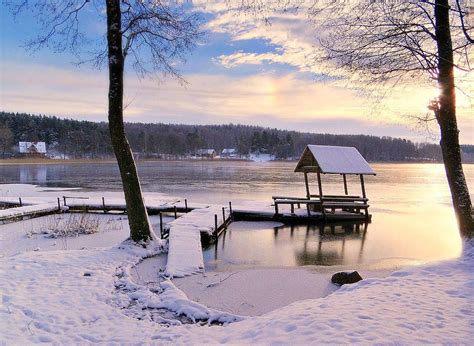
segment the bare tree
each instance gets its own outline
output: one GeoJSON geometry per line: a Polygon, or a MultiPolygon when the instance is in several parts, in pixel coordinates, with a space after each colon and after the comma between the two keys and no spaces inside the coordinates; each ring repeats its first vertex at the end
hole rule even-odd
{"type": "Polygon", "coordinates": [[[385,1],[361,0],[345,2],[330,0],[326,1],[308,0],[277,0],[270,2],[259,0],[241,0],[240,9],[245,13],[250,13],[270,22],[272,14],[276,11],[306,11],[315,28],[315,34],[319,39],[320,44],[315,50],[316,59],[311,62],[315,64],[331,64],[327,67],[341,72],[344,78],[350,78],[366,90],[371,85],[375,97],[381,86],[389,88],[408,81],[428,84],[439,90],[439,95],[428,106],[433,116],[424,119],[437,121],[441,136],[440,144],[447,178],[451,193],[453,206],[457,216],[461,236],[471,239],[474,235],[474,225],[472,215],[472,205],[462,166],[456,112],[456,100],[455,69],[469,74],[473,69],[470,63],[473,58],[473,26],[468,25],[468,19],[474,15],[468,11],[467,1],[429,0],[385,1]]]}
{"type": "Polygon", "coordinates": [[[151,72],[158,72],[182,79],[174,64],[178,60],[183,60],[186,53],[192,49],[201,35],[198,15],[187,11],[186,5],[172,1],[150,0],[106,0],[105,4],[98,0],[69,0],[65,1],[49,0],[39,0],[32,4],[25,0],[20,2],[7,2],[15,16],[27,12],[37,18],[42,30],[39,35],[26,44],[27,48],[32,49],[49,48],[59,53],[68,50],[78,55],[82,51],[97,47],[89,58],[80,61],[89,61],[99,66],[107,60],[109,75],[108,110],[109,129],[114,152],[119,166],[125,197],[132,240],[145,245],[153,236],[142,194],[140,183],[132,152],[124,131],[123,114],[124,107],[123,100],[125,59],[129,57],[130,65],[141,75],[151,72]],[[101,41],[93,41],[87,33],[87,22],[91,20],[103,20],[104,9],[106,16],[106,45],[101,41]]]}
{"type": "MultiPolygon", "coordinates": [[[[464,19],[468,14],[459,0],[451,7],[448,0],[431,1],[409,1],[403,2],[393,1],[361,1],[351,6],[332,8],[331,19],[326,24],[327,33],[321,41],[324,51],[323,58],[334,62],[336,66],[352,73],[365,82],[377,85],[389,83],[396,84],[410,79],[423,80],[439,89],[439,95],[428,106],[439,126],[441,137],[440,143],[447,178],[451,193],[453,206],[457,216],[460,232],[463,237],[470,238],[474,237],[474,226],[472,216],[472,205],[462,165],[459,141],[459,132],[456,116],[456,94],[454,69],[466,72],[472,71],[471,65],[473,42],[469,35],[473,28],[468,27],[464,19]]],[[[316,13],[314,18],[318,18],[324,11],[316,13]]]]}

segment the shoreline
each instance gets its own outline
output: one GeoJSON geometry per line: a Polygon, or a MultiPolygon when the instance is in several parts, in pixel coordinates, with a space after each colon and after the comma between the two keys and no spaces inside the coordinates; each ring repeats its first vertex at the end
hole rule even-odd
{"type": "MultiPolygon", "coordinates": [[[[0,166],[17,165],[52,165],[75,164],[108,164],[118,162],[114,159],[32,159],[26,158],[28,159],[0,159],[0,166]]],[[[242,159],[168,159],[137,159],[134,161],[139,163],[144,162],[179,162],[183,161],[188,162],[199,162],[203,161],[208,162],[253,162],[252,160],[242,159]]],[[[287,162],[297,162],[292,160],[287,162]]]]}
{"type": "MultiPolygon", "coordinates": [[[[0,159],[0,166],[27,165],[59,165],[72,164],[70,165],[79,164],[116,164],[116,159],[48,159],[26,158],[24,159],[0,159]]],[[[188,158],[184,159],[138,159],[134,161],[138,163],[155,162],[255,162],[259,163],[264,162],[297,162],[297,160],[281,160],[259,161],[255,161],[247,159],[222,159],[218,158],[212,159],[191,159],[188,158]]],[[[442,162],[410,161],[375,161],[369,163],[378,164],[442,164],[442,162]]],[[[462,164],[464,165],[474,164],[470,162],[467,162],[462,164]]]]}

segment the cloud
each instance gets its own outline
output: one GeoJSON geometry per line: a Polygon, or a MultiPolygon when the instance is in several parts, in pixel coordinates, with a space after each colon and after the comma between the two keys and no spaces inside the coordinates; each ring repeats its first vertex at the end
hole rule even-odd
{"type": "MultiPolygon", "coordinates": [[[[314,5],[313,1],[298,0],[292,1],[258,2],[252,2],[258,9],[253,13],[247,13],[237,10],[247,2],[237,1],[229,1],[227,7],[221,4],[215,5],[204,0],[193,2],[197,10],[212,14],[212,19],[206,23],[206,29],[213,32],[227,34],[231,41],[257,41],[262,45],[266,44],[268,51],[262,53],[252,52],[250,48],[245,51],[241,49],[227,54],[221,54],[214,60],[221,65],[229,69],[235,69],[242,65],[260,65],[283,64],[293,67],[294,71],[305,74],[309,72],[315,75],[328,76],[327,80],[331,80],[333,85],[353,90],[366,95],[371,95],[374,99],[383,97],[383,103],[377,106],[386,116],[423,115],[429,102],[435,97],[437,92],[435,83],[430,79],[406,81],[395,86],[367,84],[363,75],[356,72],[349,72],[336,68],[332,63],[322,61],[315,58],[322,55],[319,39],[328,34],[321,25],[317,26],[308,18],[308,8],[314,5]],[[281,10],[292,3],[300,9],[295,11],[289,10],[281,10]],[[261,19],[266,17],[271,24],[261,19]],[[418,100],[414,101],[413,92],[418,100]]],[[[456,70],[456,84],[462,91],[458,93],[457,105],[459,110],[460,117],[464,118],[473,111],[474,80],[472,75],[456,70]]]]}
{"type": "MultiPolygon", "coordinates": [[[[126,121],[205,124],[239,123],[317,132],[343,133],[403,136],[421,141],[426,140],[426,134],[419,134],[411,130],[408,119],[402,119],[394,113],[379,113],[370,108],[372,104],[349,89],[298,77],[296,73],[281,75],[267,73],[248,76],[193,74],[185,76],[190,84],[184,87],[175,81],[138,80],[133,74],[127,75],[125,85],[126,121]]],[[[39,65],[25,65],[9,62],[1,64],[1,84],[0,99],[3,110],[8,111],[64,116],[97,121],[107,121],[107,74],[103,72],[93,72],[85,70],[70,70],[39,65]]],[[[424,90],[408,89],[393,106],[401,111],[423,105],[418,95],[424,90]]],[[[462,140],[466,143],[474,142],[463,127],[462,140]]],[[[472,120],[465,119],[470,125],[461,120],[461,125],[472,130],[472,120]]]]}
{"type": "MultiPolygon", "coordinates": [[[[171,114],[178,116],[185,114],[205,114],[224,118],[228,116],[246,118],[270,115],[277,118],[292,120],[323,116],[332,116],[347,117],[360,116],[363,112],[360,100],[348,90],[316,83],[310,80],[302,80],[291,74],[280,76],[268,74],[259,74],[243,77],[220,75],[192,74],[185,76],[190,85],[184,87],[172,80],[167,80],[161,83],[149,79],[139,80],[131,73],[126,80],[126,99],[131,102],[127,109],[127,114],[132,117],[136,114],[151,114],[157,109],[162,114],[171,114]],[[346,101],[344,103],[336,102],[342,98],[346,101]]],[[[106,114],[107,74],[78,70],[70,70],[39,65],[25,65],[14,63],[2,63],[2,105],[11,109],[19,108],[34,112],[47,112],[57,114],[106,114]]]]}

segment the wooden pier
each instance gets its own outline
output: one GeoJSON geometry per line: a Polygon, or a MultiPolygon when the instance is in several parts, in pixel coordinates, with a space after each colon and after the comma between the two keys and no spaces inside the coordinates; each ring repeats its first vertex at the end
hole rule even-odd
{"type": "MultiPolygon", "coordinates": [[[[89,203],[85,202],[81,203],[77,203],[77,200],[87,200],[87,197],[75,197],[63,196],[63,205],[68,207],[68,212],[88,212],[111,213],[121,213],[126,214],[127,210],[125,203],[120,203],[108,202],[105,197],[101,197],[101,203],[89,203]]],[[[161,213],[172,213],[176,215],[178,213],[187,213],[197,208],[195,207],[188,206],[188,201],[184,198],[184,205],[178,205],[182,200],[177,200],[170,203],[164,203],[161,205],[156,206],[150,205],[146,205],[146,208],[149,215],[158,215],[161,213]]]]}
{"type": "MultiPolygon", "coordinates": [[[[290,212],[280,210],[277,214],[273,210],[274,206],[270,205],[244,209],[240,206],[234,209],[230,201],[227,207],[199,205],[189,206],[186,199],[184,204],[177,200],[165,202],[155,201],[147,204],[147,209],[151,215],[160,215],[160,238],[168,240],[168,257],[165,274],[171,277],[179,277],[199,272],[204,269],[204,264],[202,248],[220,242],[219,237],[225,234],[227,227],[234,221],[277,221],[288,225],[305,224],[309,227],[319,227],[323,224],[327,225],[332,221],[339,222],[343,219],[347,221],[367,220],[363,213],[358,214],[339,212],[333,216],[329,213],[324,216],[320,213],[311,211],[309,213],[303,208],[295,208],[290,212]],[[163,215],[173,215],[175,219],[165,225],[163,221],[163,215]]],[[[57,213],[85,212],[98,214],[119,213],[126,213],[125,202],[108,201],[104,198],[87,199],[75,197],[57,198],[56,204],[52,202],[24,205],[19,208],[17,201],[5,201],[7,209],[0,210],[0,222],[10,222],[28,218],[57,213]]]]}
{"type": "Polygon", "coordinates": [[[325,213],[325,216],[320,212],[311,212],[309,216],[305,211],[301,213],[292,212],[286,213],[279,213],[277,214],[272,211],[263,211],[241,210],[236,209],[232,215],[234,221],[267,221],[280,222],[286,224],[315,224],[323,222],[332,223],[342,221],[371,221],[371,214],[366,215],[363,213],[347,212],[343,211],[332,213],[325,213]]]}

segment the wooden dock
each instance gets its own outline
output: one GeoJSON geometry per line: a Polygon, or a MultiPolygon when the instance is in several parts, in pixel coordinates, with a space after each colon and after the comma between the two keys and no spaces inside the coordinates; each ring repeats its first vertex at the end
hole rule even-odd
{"type": "MultiPolygon", "coordinates": [[[[212,222],[212,232],[203,231],[203,241],[207,243],[211,242],[218,238],[222,231],[226,229],[232,220],[239,221],[271,221],[292,224],[311,224],[323,222],[351,221],[370,220],[372,215],[359,212],[338,210],[334,211],[318,212],[314,211],[308,212],[307,208],[295,208],[299,203],[303,204],[302,200],[294,201],[288,211],[275,208],[275,212],[271,207],[257,209],[250,208],[233,210],[231,202],[225,207],[214,208],[208,219],[212,222]]],[[[85,197],[77,197],[63,196],[57,198],[56,202],[40,203],[24,202],[21,198],[15,199],[9,198],[0,200],[0,214],[0,223],[14,222],[24,219],[65,212],[108,213],[119,213],[126,214],[126,206],[124,201],[109,200],[103,197],[94,199],[89,199],[85,197]]],[[[202,209],[203,205],[189,205],[187,199],[147,204],[146,208],[149,215],[173,215],[175,219],[198,209],[202,209]]],[[[161,226],[160,233],[162,238],[169,238],[169,228],[161,226]]]]}
{"type": "Polygon", "coordinates": [[[61,213],[68,210],[58,202],[59,203],[45,203],[30,205],[16,206],[9,208],[0,210],[0,224],[19,221],[26,219],[33,218],[55,214],[61,213]]]}
{"type": "Polygon", "coordinates": [[[231,208],[222,208],[214,206],[205,208],[196,209],[171,222],[166,225],[168,240],[168,258],[166,268],[166,275],[173,277],[180,277],[202,271],[204,268],[202,249],[203,242],[217,241],[219,236],[231,221],[231,208]]]}
{"type": "MultiPolygon", "coordinates": [[[[220,235],[224,234],[231,221],[274,221],[283,223],[288,225],[305,224],[309,227],[325,227],[332,222],[368,222],[365,214],[361,213],[338,211],[334,213],[328,212],[324,215],[313,211],[309,212],[304,208],[292,208],[288,212],[285,207],[275,213],[273,205],[256,205],[252,207],[240,206],[234,210],[231,202],[227,207],[203,205],[188,205],[187,200],[171,200],[165,201],[151,200],[146,206],[150,215],[160,215],[160,235],[162,239],[168,239],[168,258],[165,274],[171,277],[180,277],[202,271],[204,267],[202,248],[214,243],[218,244],[220,235]],[[165,225],[162,218],[165,214],[174,215],[175,219],[165,225]]],[[[10,222],[28,218],[57,213],[70,212],[82,212],[106,214],[111,213],[126,213],[125,201],[101,198],[95,198],[63,197],[56,200],[52,199],[47,203],[41,203],[34,199],[28,200],[29,204],[20,206],[20,201],[0,199],[0,201],[7,209],[0,210],[0,222],[10,222]]],[[[333,227],[329,229],[337,229],[333,227]]]]}
{"type": "Polygon", "coordinates": [[[263,211],[241,210],[237,209],[233,211],[232,217],[236,221],[268,221],[279,222],[287,224],[315,224],[323,222],[331,223],[343,221],[371,221],[371,214],[366,215],[363,213],[359,213],[340,211],[332,213],[325,213],[324,215],[320,212],[311,212],[309,216],[305,211],[301,212],[295,211],[296,212],[279,213],[277,214],[272,211],[263,211]]]}
{"type": "MultiPolygon", "coordinates": [[[[67,206],[70,212],[88,212],[111,213],[121,213],[125,214],[127,211],[125,201],[117,203],[116,201],[109,202],[105,197],[101,197],[101,200],[94,203],[88,203],[87,198],[85,197],[74,197],[62,196],[64,206],[67,206]]],[[[186,213],[196,209],[196,207],[188,206],[188,202],[186,198],[181,205],[181,200],[177,200],[170,202],[164,202],[157,205],[151,205],[149,204],[145,206],[149,215],[158,215],[161,213],[172,213],[176,215],[179,213],[186,213]]]]}
{"type": "MultiPolygon", "coordinates": [[[[65,212],[88,213],[119,213],[126,214],[127,211],[125,201],[118,201],[114,199],[107,200],[104,196],[98,199],[90,199],[86,197],[77,197],[63,196],[56,198],[56,201],[40,202],[31,202],[31,199],[14,198],[4,198],[0,200],[0,223],[5,223],[19,221],[26,219],[38,217],[65,212]]],[[[189,206],[186,198],[184,201],[178,200],[156,204],[150,204],[146,206],[149,215],[172,214],[177,218],[179,214],[187,213],[197,208],[196,206],[189,206]]]]}

